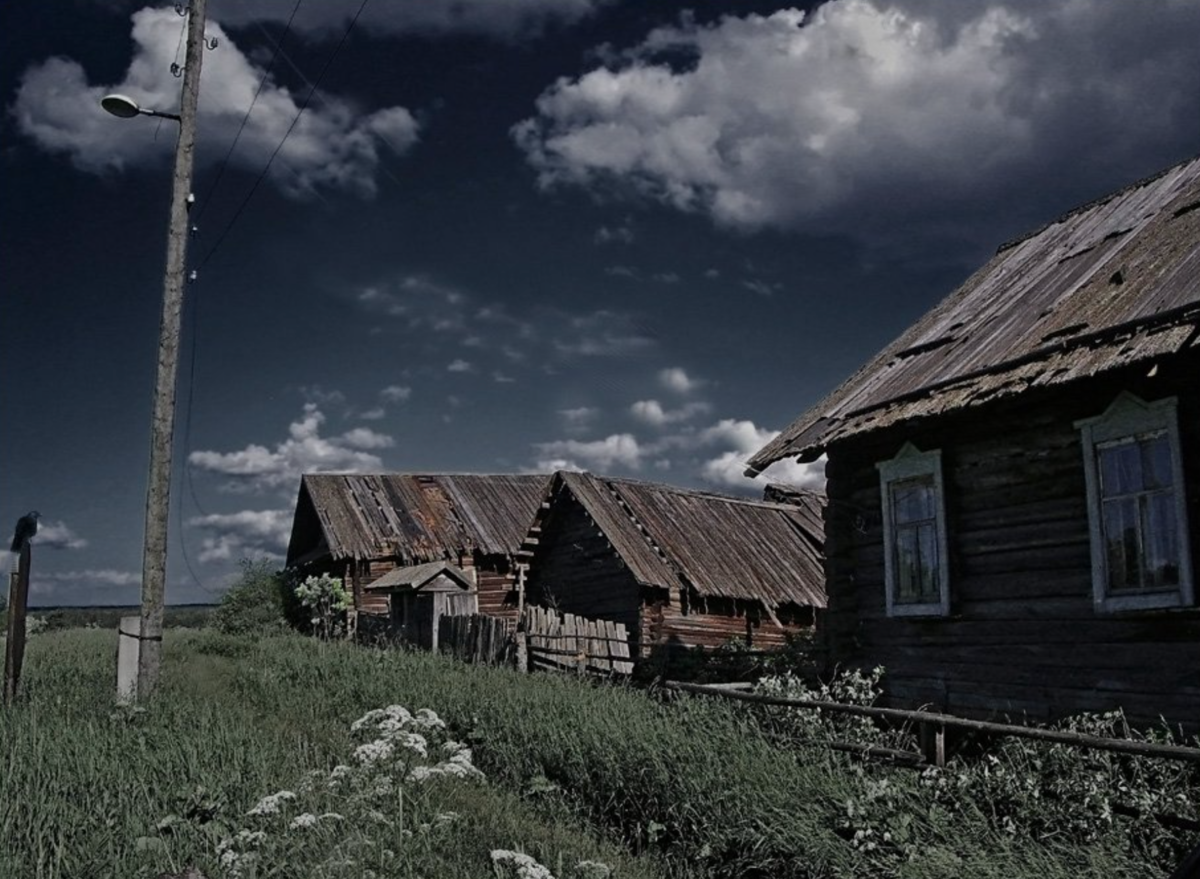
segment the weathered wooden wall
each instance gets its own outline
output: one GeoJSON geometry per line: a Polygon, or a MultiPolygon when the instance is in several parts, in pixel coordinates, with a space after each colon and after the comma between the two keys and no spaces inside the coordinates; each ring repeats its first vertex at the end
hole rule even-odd
{"type": "Polygon", "coordinates": [[[892,430],[830,450],[827,471],[826,542],[829,607],[822,634],[834,662],[885,666],[887,694],[895,705],[921,705],[976,716],[999,712],[1042,719],[1081,711],[1104,711],[1120,706],[1138,722],[1152,721],[1161,713],[1171,720],[1196,724],[1200,718],[1200,613],[1196,608],[1099,615],[1093,605],[1086,498],[1081,440],[1073,421],[1101,414],[1123,388],[1149,400],[1178,395],[1193,561],[1200,561],[1200,393],[1195,356],[1189,361],[1162,365],[1153,379],[1140,372],[1093,380],[1056,393],[1030,391],[1010,402],[979,408],[918,430],[892,430]],[[950,556],[951,615],[945,619],[886,618],[880,488],[876,462],[892,457],[906,440],[923,450],[942,448],[950,556]]]}
{"type": "Polygon", "coordinates": [[[530,604],[552,607],[591,619],[603,619],[624,624],[631,632],[637,629],[640,591],[638,584],[579,502],[567,493],[556,499],[553,514],[543,524],[529,573],[527,593],[530,604]]]}

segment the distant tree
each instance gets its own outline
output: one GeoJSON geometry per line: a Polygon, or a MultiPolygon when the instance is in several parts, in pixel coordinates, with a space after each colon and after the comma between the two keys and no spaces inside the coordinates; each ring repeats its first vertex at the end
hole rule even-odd
{"type": "Polygon", "coordinates": [[[282,630],[286,627],[285,608],[285,579],[283,573],[275,570],[269,561],[244,559],[240,563],[242,574],[222,598],[212,617],[213,624],[219,631],[230,634],[251,634],[282,630]]]}

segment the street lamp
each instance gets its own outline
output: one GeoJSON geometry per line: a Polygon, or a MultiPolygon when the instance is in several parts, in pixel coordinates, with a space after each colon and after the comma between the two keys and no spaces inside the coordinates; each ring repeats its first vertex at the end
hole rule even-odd
{"type": "Polygon", "coordinates": [[[140,107],[136,101],[124,94],[114,93],[103,97],[100,102],[103,109],[115,116],[121,118],[132,118],[138,115],[145,115],[155,117],[166,118],[181,122],[181,115],[166,113],[140,107]]]}
{"type": "Polygon", "coordinates": [[[128,96],[112,93],[101,99],[102,108],[121,119],[144,115],[174,119],[180,123],[174,167],[152,425],[145,523],[136,697],[142,701],[152,694],[158,682],[161,660],[171,468],[177,374],[188,229],[187,211],[191,200],[191,185],[195,146],[195,126],[203,51],[206,0],[191,0],[185,61],[179,115],[144,109],[128,96]]]}

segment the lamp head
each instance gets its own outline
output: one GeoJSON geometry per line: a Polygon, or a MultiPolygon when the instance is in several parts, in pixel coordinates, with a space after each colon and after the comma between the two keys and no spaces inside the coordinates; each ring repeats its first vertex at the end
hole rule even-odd
{"type": "Polygon", "coordinates": [[[122,118],[131,118],[138,115],[141,111],[137,103],[131,98],[125,95],[115,93],[104,96],[101,100],[101,107],[112,115],[122,118]]]}

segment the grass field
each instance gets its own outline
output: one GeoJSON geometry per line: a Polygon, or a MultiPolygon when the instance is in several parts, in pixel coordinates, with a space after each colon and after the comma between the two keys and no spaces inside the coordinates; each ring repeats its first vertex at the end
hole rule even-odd
{"type": "Polygon", "coordinates": [[[710,700],[682,697],[664,701],[650,693],[564,676],[465,666],[440,656],[327,644],[289,634],[260,639],[178,630],[167,632],[164,689],[145,712],[113,709],[115,636],[106,630],[50,632],[30,640],[23,702],[0,716],[0,877],[152,876],[193,863],[209,876],[516,876],[490,856],[494,850],[525,851],[559,876],[1034,877],[1159,876],[1186,838],[1139,838],[1118,820],[1083,833],[1000,814],[994,802],[945,792],[949,777],[930,780],[908,770],[869,766],[821,748],[781,750],[743,709],[710,700]],[[370,710],[395,705],[436,711],[448,728],[425,730],[419,746],[433,751],[439,735],[468,747],[485,779],[445,774],[412,750],[381,791],[362,736],[349,726],[370,710]],[[275,814],[248,817],[265,795],[294,791],[275,814]]]}

